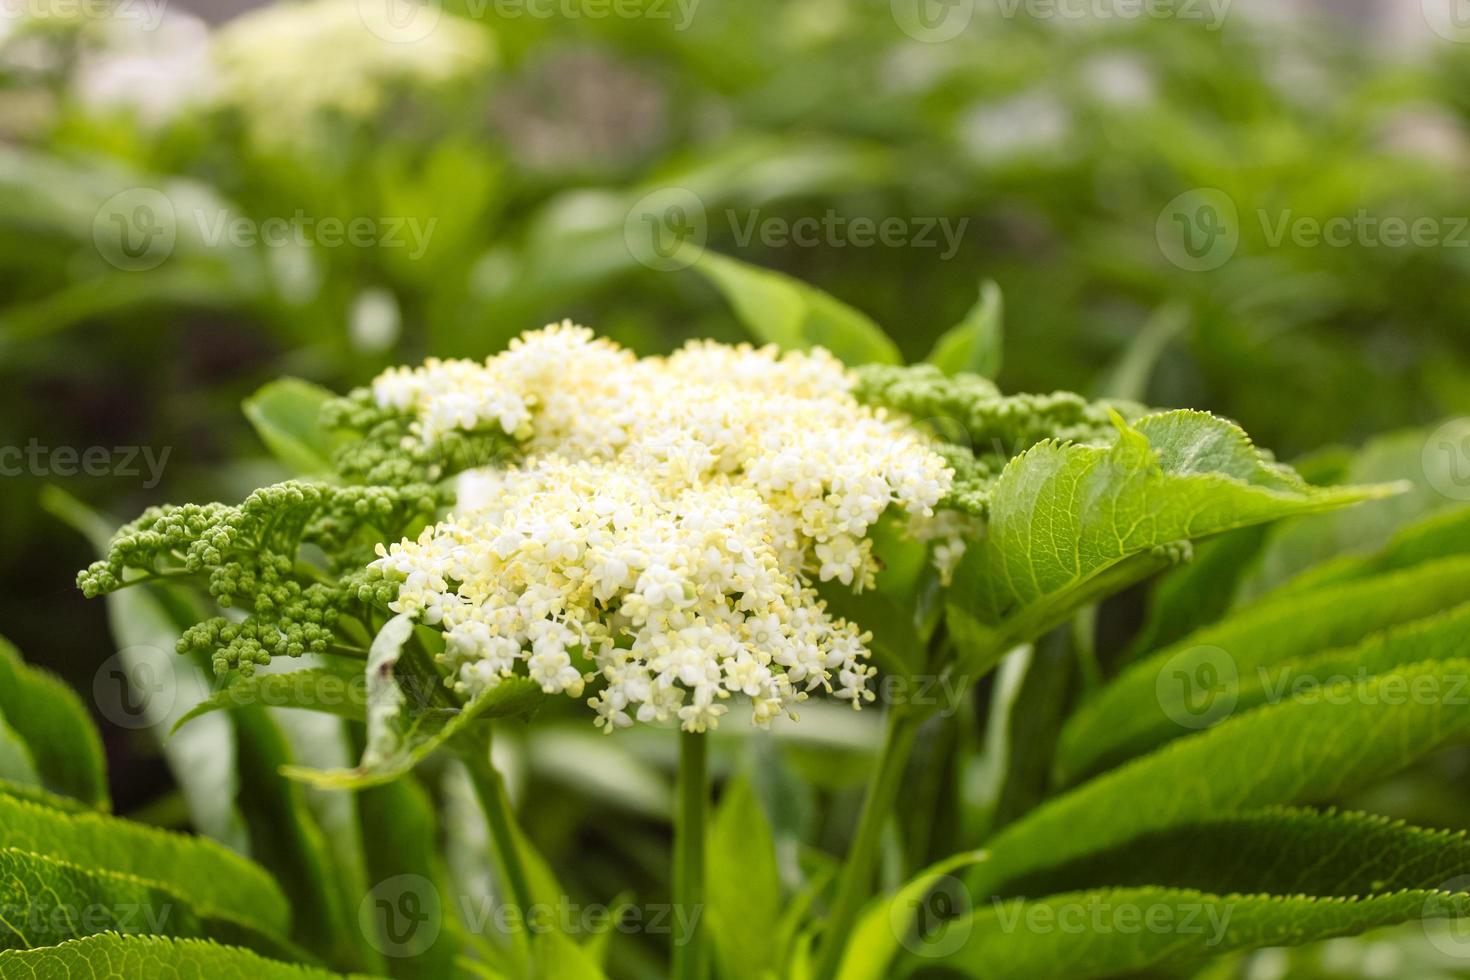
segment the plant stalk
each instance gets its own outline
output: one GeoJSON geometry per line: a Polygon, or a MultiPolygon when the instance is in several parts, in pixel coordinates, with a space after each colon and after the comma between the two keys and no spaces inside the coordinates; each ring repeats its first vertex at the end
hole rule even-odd
{"type": "Polygon", "coordinates": [[[708,788],[707,737],[702,733],[681,732],[674,834],[674,853],[672,895],[675,908],[674,922],[688,922],[690,931],[687,935],[674,934],[671,974],[672,980],[704,980],[708,972],[702,930],[705,878],[705,859],[708,788]]]}
{"type": "Polygon", "coordinates": [[[895,707],[890,710],[885,738],[877,766],[870,776],[858,825],[840,874],[835,899],[823,930],[820,955],[815,976],[821,980],[832,980],[840,966],[846,939],[863,904],[869,897],[885,824],[893,809],[906,765],[924,716],[895,707]]]}
{"type": "Polygon", "coordinates": [[[517,838],[515,818],[502,776],[492,763],[490,756],[490,739],[475,740],[475,748],[462,754],[466,767],[485,816],[498,876],[510,902],[514,905],[523,922],[532,907],[532,894],[517,838]]]}

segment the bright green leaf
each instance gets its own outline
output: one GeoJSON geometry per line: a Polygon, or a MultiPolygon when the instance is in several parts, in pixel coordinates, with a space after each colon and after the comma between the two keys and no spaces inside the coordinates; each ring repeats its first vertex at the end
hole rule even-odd
{"type": "Polygon", "coordinates": [[[948,955],[928,959],[910,958],[909,966],[941,967],[986,980],[1085,980],[1130,974],[1152,968],[1179,970],[1235,949],[1290,945],[1417,919],[1463,916],[1470,908],[1470,895],[1426,890],[1406,891],[1357,900],[1300,897],[1217,895],[1188,890],[1141,888],[1070,893],[1037,900],[1018,899],[975,910],[972,915],[950,921],[938,941],[951,949],[948,955]]]}
{"type": "Polygon", "coordinates": [[[1265,894],[1352,898],[1412,889],[1437,889],[1470,873],[1470,842],[1464,832],[1431,831],[1367,813],[1321,812],[1283,807],[1271,807],[1205,820],[1138,837],[1114,848],[1007,883],[1006,894],[1032,896],[1103,887],[1157,886],[1200,889],[1225,894],[1265,894]]]}
{"type": "Polygon", "coordinates": [[[987,533],[970,545],[956,575],[950,603],[950,622],[962,652],[962,667],[971,672],[988,669],[1008,648],[1037,636],[1084,604],[1111,593],[1167,564],[1170,544],[1291,515],[1331,509],[1391,492],[1392,488],[1316,488],[1261,455],[1237,426],[1201,412],[1176,411],[1145,417],[1132,426],[1115,417],[1118,434],[1111,447],[1043,442],[1010,461],[992,489],[987,533]]]}
{"type": "Polygon", "coordinates": [[[0,718],[21,738],[33,763],[41,785],[55,793],[71,796],[103,810],[109,806],[103,750],[99,736],[84,705],[71,689],[48,673],[26,665],[14,647],[0,637],[0,718]]]}
{"type": "Polygon", "coordinates": [[[1138,836],[1272,804],[1321,803],[1398,771],[1439,747],[1470,739],[1470,699],[1464,698],[1463,679],[1470,674],[1470,660],[1447,660],[1414,665],[1361,681],[1345,680],[1324,686],[1316,697],[1296,699],[1256,709],[1198,734],[1178,740],[1049,801],[990,840],[991,860],[977,869],[974,885],[985,896],[1012,879],[1110,848],[1138,836]]]}
{"type": "Polygon", "coordinates": [[[96,813],[66,814],[8,796],[0,796],[0,847],[16,848],[63,860],[89,869],[112,872],[163,883],[203,912],[225,911],[257,925],[267,933],[288,934],[291,911],[278,886],[261,868],[208,839],[167,832],[96,813]]]}
{"type": "Polygon", "coordinates": [[[774,947],[768,939],[776,933],[781,904],[781,887],[773,833],[765,812],[747,779],[737,778],[726,787],[710,828],[707,864],[707,917],[722,969],[720,974],[735,980],[760,980],[775,968],[774,947]]]}
{"type": "Polygon", "coordinates": [[[63,980],[78,977],[207,977],[211,980],[328,980],[338,975],[302,966],[286,964],[240,949],[200,940],[132,935],[101,934],[38,949],[0,951],[0,976],[41,980],[63,980]]]}
{"type": "MultiPolygon", "coordinates": [[[[865,908],[847,940],[836,980],[882,980],[889,975],[890,965],[904,947],[913,948],[916,924],[921,931],[929,924],[924,921],[929,912],[949,911],[928,907],[932,892],[951,881],[955,886],[943,892],[946,900],[951,890],[961,895],[961,889],[951,876],[955,872],[986,858],[984,850],[956,854],[929,867],[906,883],[892,895],[879,897],[865,908]]],[[[942,898],[936,905],[948,904],[942,898]]]]}
{"type": "Polygon", "coordinates": [[[160,883],[116,872],[84,868],[75,864],[14,848],[0,847],[0,909],[0,949],[21,949],[46,946],[104,932],[133,932],[194,938],[208,938],[243,945],[264,953],[291,955],[288,942],[258,931],[258,927],[242,923],[223,909],[203,910],[191,906],[185,899],[160,883]]]}
{"type": "MultiPolygon", "coordinates": [[[[1337,648],[1356,644],[1371,633],[1428,616],[1470,600],[1470,560],[1470,556],[1429,563],[1421,567],[1323,589],[1301,596],[1261,601],[1196,632],[1131,667],[1071,718],[1064,732],[1058,765],[1064,781],[1072,781],[1180,735],[1203,728],[1233,712],[1266,701],[1276,677],[1271,668],[1337,648]]],[[[1389,666],[1463,652],[1470,630],[1463,621],[1438,625],[1446,641],[1422,645],[1418,656],[1412,654],[1422,637],[1411,631],[1405,658],[1389,661],[1389,666]]]]}
{"type": "Polygon", "coordinates": [[[988,280],[981,282],[979,298],[960,323],[945,332],[925,359],[949,374],[969,372],[992,379],[998,374],[1002,361],[1004,338],[1004,305],[1001,290],[995,282],[988,280]]]}
{"type": "Polygon", "coordinates": [[[694,265],[725,296],[746,328],[760,341],[796,351],[821,346],[849,365],[876,363],[899,364],[903,361],[898,349],[880,327],[863,314],[822,291],[782,273],[754,266],[706,250],[694,265]]]}
{"type": "Polygon", "coordinates": [[[317,475],[330,472],[334,436],[320,425],[321,405],[336,396],[329,390],[302,380],[288,377],[267,383],[242,403],[243,412],[271,453],[295,475],[317,475]]]}

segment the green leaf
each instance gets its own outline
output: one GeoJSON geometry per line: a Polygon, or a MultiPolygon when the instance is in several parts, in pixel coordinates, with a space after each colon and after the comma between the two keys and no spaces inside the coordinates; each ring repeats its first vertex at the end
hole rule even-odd
{"type": "Polygon", "coordinates": [[[1305,897],[1221,895],[1178,889],[1138,888],[1069,893],[1036,900],[1020,898],[994,904],[949,922],[935,945],[947,946],[947,955],[907,959],[909,967],[945,968],[986,980],[1081,980],[1130,974],[1151,968],[1181,970],[1231,950],[1296,944],[1413,920],[1462,916],[1470,910],[1470,894],[1416,889],[1355,900],[1305,897]]]}
{"type": "Polygon", "coordinates": [[[1433,560],[1459,554],[1470,554],[1470,506],[1437,512],[1404,526],[1378,551],[1371,555],[1344,554],[1303,571],[1264,595],[1274,600],[1301,594],[1326,586],[1402,569],[1433,560]]]}
{"type": "MultiPolygon", "coordinates": [[[[459,710],[436,707],[425,708],[413,717],[397,740],[385,744],[380,753],[371,757],[365,752],[363,762],[351,769],[324,771],[288,766],[282,771],[291,777],[325,788],[351,789],[383,784],[405,774],[456,735],[467,729],[476,721],[529,715],[538,707],[544,696],[538,684],[526,677],[510,677],[478,695],[459,710]]],[[[369,706],[373,698],[370,673],[369,706]]]]}
{"type": "Polygon", "coordinates": [[[1237,587],[1249,570],[1250,564],[1264,546],[1271,526],[1263,524],[1232,531],[1211,539],[1194,548],[1192,560],[1162,575],[1151,591],[1145,623],[1135,635],[1121,659],[1125,664],[1220,618],[1231,608],[1237,587]]]}
{"type": "Polygon", "coordinates": [[[65,684],[48,673],[26,665],[12,645],[0,637],[0,717],[23,742],[34,764],[39,784],[55,793],[70,796],[104,810],[109,806],[103,750],[99,736],[83,703],[65,684]]]}
{"type": "Polygon", "coordinates": [[[1159,886],[1197,889],[1224,894],[1265,894],[1352,898],[1412,889],[1437,889],[1470,873],[1470,842],[1464,832],[1431,831],[1372,814],[1325,812],[1279,807],[1209,819],[1142,836],[1068,864],[1050,868],[1007,884],[1007,894],[1033,896],[1103,887],[1159,886]]]}
{"type": "Polygon", "coordinates": [[[1240,586],[1240,599],[1252,599],[1294,578],[1305,569],[1339,555],[1368,554],[1384,546],[1399,529],[1455,503],[1435,488],[1452,484],[1455,460],[1448,455],[1425,454],[1424,448],[1429,436],[1428,430],[1409,430],[1378,437],[1367,444],[1353,459],[1344,482],[1367,483],[1395,480],[1407,481],[1408,491],[1394,497],[1346,512],[1313,516],[1275,529],[1253,572],[1240,586]]]}
{"type": "Polygon", "coordinates": [[[335,968],[356,970],[378,968],[380,961],[362,934],[334,868],[331,850],[307,803],[302,785],[280,777],[280,771],[293,762],[290,747],[280,729],[261,706],[245,706],[231,713],[237,741],[238,775],[241,791],[238,803],[249,832],[252,853],[279,883],[296,911],[292,936],[335,968]]]}
{"type": "Polygon", "coordinates": [[[534,941],[533,952],[535,967],[535,976],[565,980],[605,980],[605,975],[591,956],[566,935],[553,929],[538,935],[534,941]]]}
{"type": "Polygon", "coordinates": [[[1322,803],[1395,772],[1440,747],[1470,739],[1470,698],[1464,697],[1463,678],[1470,675],[1470,660],[1447,660],[1414,665],[1360,681],[1344,680],[1324,686],[1318,697],[1297,699],[1256,709],[1198,734],[1177,740],[1046,803],[990,840],[991,860],[978,869],[974,883],[979,894],[988,895],[1012,879],[1113,847],[1136,836],[1274,804],[1322,803]]]}
{"type": "Polygon", "coordinates": [[[1002,362],[1004,338],[1004,305],[1001,290],[994,281],[986,280],[980,284],[979,298],[960,323],[946,331],[937,341],[925,360],[949,374],[969,372],[993,379],[999,372],[1002,362]]]}
{"type": "Polygon", "coordinates": [[[970,545],[957,572],[949,606],[949,620],[962,654],[961,667],[971,673],[985,670],[1014,645],[1034,638],[1081,606],[1119,589],[1168,564],[1170,544],[1291,515],[1326,510],[1392,492],[1392,488],[1316,488],[1261,455],[1237,426],[1201,412],[1177,411],[1148,416],[1131,426],[1115,415],[1116,439],[1110,447],[1042,442],[1010,461],[993,487],[987,533],[970,545]]]}
{"type": "Polygon", "coordinates": [[[0,976],[44,980],[83,977],[208,977],[212,980],[329,980],[337,974],[268,959],[248,951],[201,940],[106,933],[42,948],[0,952],[0,976]]]}
{"type": "Polygon", "coordinates": [[[376,948],[393,953],[388,960],[389,973],[396,978],[437,978],[453,976],[460,943],[455,933],[453,911],[435,847],[438,833],[433,802],[417,782],[410,778],[363,790],[357,796],[361,826],[369,881],[376,884],[391,881],[411,882],[423,903],[437,903],[437,907],[423,910],[438,917],[430,932],[419,933],[413,923],[406,933],[393,931],[405,925],[401,920],[390,923],[385,915],[365,902],[357,908],[361,926],[377,930],[376,948]]]}
{"type": "Polygon", "coordinates": [[[723,976],[738,980],[760,980],[775,969],[774,946],[769,939],[777,933],[782,893],[773,832],[760,802],[747,779],[739,777],[727,785],[714,817],[710,832],[707,863],[707,914],[723,976]]]}
{"type": "Polygon", "coordinates": [[[289,955],[289,944],[235,918],[221,909],[203,911],[163,885],[131,875],[85,868],[75,864],[14,848],[0,847],[0,905],[7,913],[0,917],[0,949],[21,949],[51,945],[103,932],[137,932],[193,938],[209,938],[246,945],[260,952],[289,955]]]}
{"type": "Polygon", "coordinates": [[[317,711],[356,721],[365,720],[365,677],[361,662],[330,658],[325,666],[276,673],[261,671],[249,676],[239,676],[228,685],[194,706],[173,724],[172,731],[176,732],[191,720],[216,711],[251,705],[317,711]]]}
{"type": "Polygon", "coordinates": [[[819,345],[849,365],[876,363],[901,364],[903,360],[897,348],[880,327],[863,314],[827,294],[785,274],[753,266],[706,250],[693,265],[725,296],[746,329],[760,341],[793,350],[806,350],[819,345]]]}
{"type": "MultiPolygon", "coordinates": [[[[890,975],[890,965],[899,954],[901,945],[913,948],[915,927],[924,928],[923,921],[932,912],[942,912],[947,910],[930,907],[931,893],[948,883],[953,883],[956,894],[962,894],[951,874],[986,858],[984,850],[955,854],[929,867],[906,883],[890,896],[882,896],[870,903],[861,914],[845,946],[837,980],[881,980],[890,975]]],[[[945,905],[942,898],[936,905],[945,905]]]]}
{"type": "Polygon", "coordinates": [[[35,762],[26,743],[0,714],[0,778],[12,784],[40,787],[41,779],[37,772],[35,762]]]}
{"type": "Polygon", "coordinates": [[[36,785],[27,785],[0,778],[0,796],[6,796],[33,803],[45,808],[65,813],[79,813],[94,812],[92,808],[73,798],[50,793],[36,785]]]}
{"type": "Polygon", "coordinates": [[[336,396],[329,390],[299,379],[287,377],[267,383],[242,402],[243,412],[271,453],[295,475],[316,475],[331,472],[334,436],[320,425],[321,405],[336,396]]]}
{"type": "Polygon", "coordinates": [[[203,913],[227,912],[258,926],[263,933],[288,934],[292,914],[283,893],[267,873],[257,866],[210,840],[163,831],[94,812],[67,814],[12,797],[0,796],[0,847],[15,848],[62,860],[93,870],[111,872],[162,883],[203,913]]]}
{"type": "MultiPolygon", "coordinates": [[[[1230,713],[1266,700],[1275,679],[1269,668],[1359,642],[1370,633],[1416,620],[1470,600],[1470,560],[1469,556],[1433,562],[1413,569],[1318,590],[1299,597],[1265,600],[1188,636],[1131,667],[1068,720],[1057,764],[1063,781],[1069,782],[1193,730],[1204,728],[1230,713]]],[[[1388,666],[1454,654],[1470,635],[1464,620],[1437,625],[1446,640],[1421,647],[1418,657],[1411,652],[1424,638],[1416,631],[1409,632],[1408,659],[1389,660],[1388,666]]]]}

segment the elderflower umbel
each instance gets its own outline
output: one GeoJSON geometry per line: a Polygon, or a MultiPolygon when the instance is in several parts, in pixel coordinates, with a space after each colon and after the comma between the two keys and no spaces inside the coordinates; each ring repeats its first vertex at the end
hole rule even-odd
{"type": "Polygon", "coordinates": [[[877,568],[866,533],[891,504],[923,529],[954,475],[921,435],[900,419],[856,402],[850,373],[824,350],[804,354],[696,341],[668,358],[641,358],[568,322],[526,335],[484,363],[430,360],[421,368],[386,371],[372,386],[379,405],[412,414],[414,438],[431,441],[451,431],[497,428],[518,441],[524,453],[515,466],[474,470],[460,477],[457,512],[412,540],[380,548],[375,568],[400,584],[393,608],[442,629],[460,690],[475,695],[522,668],[545,690],[580,696],[586,684],[600,681],[589,702],[605,729],[676,718],[686,731],[715,728],[732,694],[750,699],[755,723],[763,726],[820,688],[857,706],[870,699],[867,634],[828,613],[813,582],[834,580],[855,589],[872,587],[877,568]]]}
{"type": "Polygon", "coordinates": [[[305,0],[266,6],[229,21],[215,36],[214,53],[220,103],[241,108],[254,134],[265,142],[288,141],[308,131],[316,115],[327,110],[354,118],[375,114],[399,86],[431,88],[481,72],[495,60],[489,32],[465,19],[432,11],[437,20],[434,29],[422,35],[392,21],[381,8],[348,0],[305,0]]]}

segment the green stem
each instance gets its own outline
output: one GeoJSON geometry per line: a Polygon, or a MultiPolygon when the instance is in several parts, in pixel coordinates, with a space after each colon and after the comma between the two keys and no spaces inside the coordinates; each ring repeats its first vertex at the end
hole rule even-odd
{"type": "Polygon", "coordinates": [[[895,708],[890,711],[885,739],[877,766],[871,774],[857,828],[839,877],[835,899],[823,930],[820,957],[815,975],[820,980],[831,980],[839,968],[847,937],[862,905],[869,897],[884,827],[894,806],[906,764],[911,753],[923,716],[895,708]]]}
{"type": "Polygon", "coordinates": [[[674,824],[674,858],[672,891],[675,908],[675,921],[691,923],[688,935],[674,935],[671,976],[674,980],[703,980],[707,970],[701,929],[704,899],[706,819],[708,795],[707,740],[705,734],[681,732],[676,808],[674,824]]]}
{"type": "Polygon", "coordinates": [[[529,914],[533,904],[529,881],[518,844],[514,813],[505,789],[503,778],[490,759],[490,745],[488,735],[462,756],[485,817],[499,879],[510,903],[514,905],[522,918],[529,914]]]}

